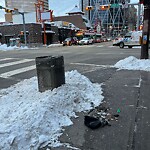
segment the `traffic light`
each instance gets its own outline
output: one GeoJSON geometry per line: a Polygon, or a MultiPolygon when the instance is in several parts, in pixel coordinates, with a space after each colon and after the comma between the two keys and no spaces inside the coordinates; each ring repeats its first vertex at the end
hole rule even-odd
{"type": "Polygon", "coordinates": [[[20,31],[20,35],[24,35],[24,32],[22,31],[20,31]]]}
{"type": "MultiPolygon", "coordinates": [[[[20,31],[19,35],[24,35],[24,31],[20,31]]],[[[30,32],[26,31],[26,35],[29,35],[29,33],[30,32]]]]}
{"type": "Polygon", "coordinates": [[[7,8],[3,8],[5,9],[5,12],[10,13],[14,12],[13,11],[13,10],[7,8]]]}
{"type": "Polygon", "coordinates": [[[84,9],[88,11],[89,10],[93,10],[93,6],[88,6],[84,9]]]}
{"type": "Polygon", "coordinates": [[[110,5],[101,5],[100,8],[100,10],[109,10],[110,9],[110,5]]]}
{"type": "Polygon", "coordinates": [[[143,25],[140,25],[139,28],[141,31],[143,29],[143,25]]]}
{"type": "Polygon", "coordinates": [[[19,12],[17,8],[14,8],[13,12],[14,14],[18,14],[19,12]]]}

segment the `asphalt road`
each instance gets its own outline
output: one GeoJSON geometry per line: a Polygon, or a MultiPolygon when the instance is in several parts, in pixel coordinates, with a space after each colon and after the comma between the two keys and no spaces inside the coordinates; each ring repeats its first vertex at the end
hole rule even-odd
{"type": "Polygon", "coordinates": [[[0,85],[0,89],[9,87],[11,85],[23,79],[29,78],[36,75],[36,69],[33,69],[35,64],[35,59],[36,57],[53,55],[52,56],[62,55],[64,56],[65,66],[65,70],[68,70],[77,69],[82,72],[88,71],[90,66],[91,67],[92,67],[96,65],[111,65],[115,64],[118,60],[122,59],[131,55],[135,56],[139,58],[140,56],[140,49],[129,49],[127,48],[123,49],[123,50],[117,47],[113,47],[111,42],[105,42],[107,43],[103,43],[86,46],[78,46],[58,47],[54,47],[46,48],[43,47],[36,49],[19,50],[15,51],[0,51],[0,81],[2,84],[0,85]],[[19,62],[12,65],[9,64],[17,61],[19,61],[19,62]],[[87,64],[91,64],[92,65],[87,65],[87,64]],[[22,68],[23,68],[24,71],[22,71],[22,68]],[[29,67],[28,69],[25,67],[29,67]],[[23,59],[28,59],[26,60],[23,59]]]}
{"type": "MultiPolygon", "coordinates": [[[[59,55],[63,55],[65,63],[65,70],[67,71],[76,69],[82,74],[86,76],[93,82],[99,83],[103,83],[103,94],[106,107],[108,107],[111,113],[116,115],[118,108],[122,111],[118,114],[120,115],[117,122],[116,120],[110,122],[112,126],[107,126],[93,130],[87,128],[84,124],[84,117],[88,113],[78,113],[79,118],[73,119],[74,124],[72,126],[66,127],[64,132],[60,139],[61,143],[69,143],[71,148],[64,146],[56,148],[51,148],[51,150],[71,150],[77,148],[83,150],[150,150],[150,131],[149,133],[150,125],[150,110],[149,106],[150,80],[150,73],[141,71],[134,71],[122,70],[118,71],[112,67],[116,62],[129,56],[134,56],[140,59],[140,48],[135,48],[129,49],[127,48],[121,49],[117,47],[112,47],[110,42],[106,42],[108,43],[103,43],[86,46],[57,47],[44,48],[23,50],[19,51],[0,52],[0,65],[8,64],[4,66],[0,68],[0,89],[5,88],[16,83],[21,80],[29,78],[36,75],[36,69],[32,69],[18,74],[18,69],[36,65],[35,64],[35,58],[40,56],[59,55]],[[21,61],[27,58],[27,62],[23,63],[19,63],[15,65],[11,65],[6,63],[14,62],[17,60],[21,61]]],[[[46,146],[44,149],[46,150],[46,146]]]]}

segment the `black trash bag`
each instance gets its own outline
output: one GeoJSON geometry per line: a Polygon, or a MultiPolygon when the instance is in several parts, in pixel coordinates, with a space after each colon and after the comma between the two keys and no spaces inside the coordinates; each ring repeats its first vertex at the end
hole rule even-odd
{"type": "Polygon", "coordinates": [[[113,116],[117,118],[119,117],[119,114],[114,114],[113,116]]]}
{"type": "Polygon", "coordinates": [[[101,119],[101,120],[97,118],[90,116],[85,116],[84,119],[84,124],[88,127],[92,129],[96,129],[100,127],[105,127],[103,126],[108,125],[108,121],[104,120],[106,119],[101,119]]]}

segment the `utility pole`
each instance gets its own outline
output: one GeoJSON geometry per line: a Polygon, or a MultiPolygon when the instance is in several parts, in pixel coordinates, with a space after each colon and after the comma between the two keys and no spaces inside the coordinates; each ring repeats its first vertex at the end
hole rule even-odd
{"type": "Polygon", "coordinates": [[[142,38],[141,53],[141,59],[148,59],[149,57],[149,51],[148,53],[149,46],[149,42],[150,38],[149,40],[150,32],[149,34],[150,26],[150,5],[149,0],[145,0],[143,4],[144,4],[144,16],[143,29],[142,38]]]}
{"type": "Polygon", "coordinates": [[[81,0],[81,11],[83,12],[84,11],[83,8],[83,0],[81,0]]]}
{"type": "Polygon", "coordinates": [[[25,20],[24,12],[19,12],[18,9],[16,9],[14,8],[13,14],[21,14],[22,16],[23,22],[23,26],[24,38],[25,46],[27,46],[27,38],[26,33],[25,20]]]}

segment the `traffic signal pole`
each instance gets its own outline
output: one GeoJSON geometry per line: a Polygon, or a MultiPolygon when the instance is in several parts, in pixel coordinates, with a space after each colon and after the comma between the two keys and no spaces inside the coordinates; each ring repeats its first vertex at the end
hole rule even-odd
{"type": "Polygon", "coordinates": [[[141,53],[141,59],[148,59],[149,57],[149,51],[148,53],[149,46],[149,42],[150,38],[149,40],[150,32],[149,34],[150,26],[150,5],[145,5],[144,8],[144,14],[143,29],[142,38],[141,53]]]}
{"type": "Polygon", "coordinates": [[[13,14],[21,14],[22,16],[23,22],[23,26],[24,38],[25,46],[27,46],[27,39],[26,32],[25,21],[25,17],[24,12],[19,12],[18,9],[16,9],[14,8],[13,14]]]}
{"type": "Polygon", "coordinates": [[[21,14],[23,19],[23,26],[24,36],[25,46],[27,46],[27,42],[26,33],[25,20],[24,13],[20,12],[18,13],[21,14]]]}
{"type": "Polygon", "coordinates": [[[25,23],[25,19],[24,12],[19,12],[18,9],[15,8],[13,9],[6,8],[2,6],[0,6],[0,9],[4,9],[6,11],[4,12],[16,14],[21,14],[22,15],[23,23],[24,39],[25,41],[25,46],[27,46],[27,42],[26,33],[25,23]]]}

